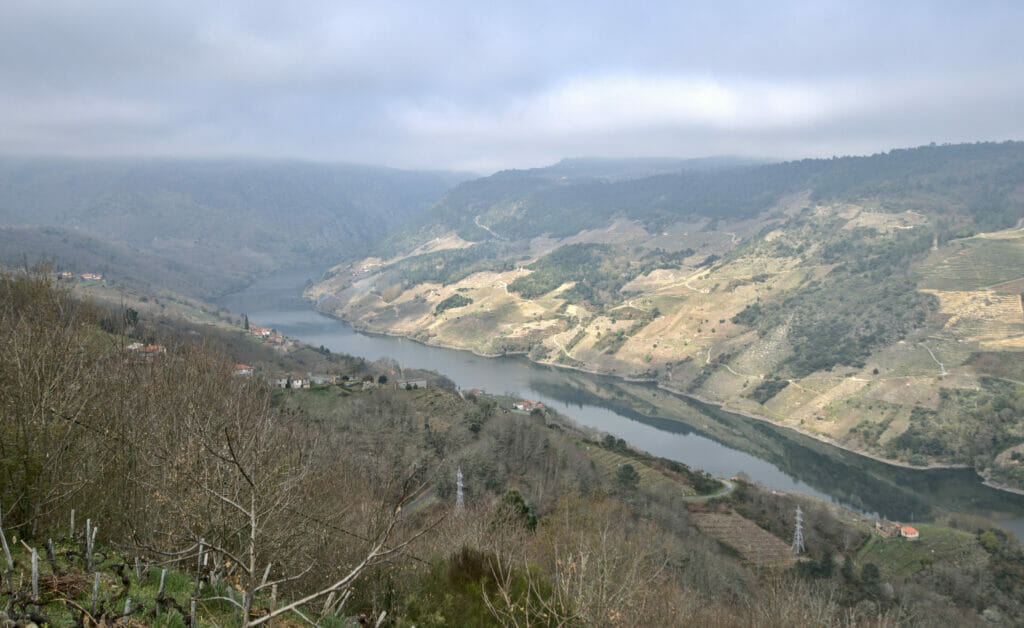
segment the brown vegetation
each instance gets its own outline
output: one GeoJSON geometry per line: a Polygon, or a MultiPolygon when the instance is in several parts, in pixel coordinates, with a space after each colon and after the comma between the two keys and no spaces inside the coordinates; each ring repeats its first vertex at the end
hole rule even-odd
{"type": "MultiPolygon", "coordinates": [[[[330,390],[272,391],[258,380],[231,376],[235,359],[210,346],[168,344],[167,354],[144,360],[125,352],[123,314],[73,300],[41,274],[18,274],[0,279],[0,503],[3,531],[40,547],[66,527],[72,508],[100,529],[98,564],[118,575],[128,595],[131,558],[178,567],[194,588],[157,597],[115,617],[148,622],[157,609],[189,615],[188,596],[207,609],[223,608],[217,623],[261,624],[291,608],[320,623],[358,614],[402,625],[825,625],[931,623],[944,614],[976,623],[985,608],[1016,621],[1022,619],[1020,549],[991,531],[978,534],[990,562],[955,575],[937,563],[908,578],[882,582],[868,565],[835,570],[840,555],[851,562],[864,534],[836,518],[830,508],[803,499],[809,557],[790,569],[758,569],[757,545],[781,559],[791,534],[793,499],[743,483],[728,497],[703,504],[688,503],[682,494],[695,480],[686,468],[672,469],[640,453],[631,455],[662,474],[658,482],[643,482],[638,472],[607,474],[594,463],[586,448],[602,448],[552,413],[521,414],[508,411],[484,394],[465,399],[442,389],[368,391],[359,394],[330,390]],[[701,529],[724,517],[751,542],[746,546],[724,532],[708,536],[701,529]],[[455,469],[465,473],[465,511],[454,510],[455,469]],[[987,588],[965,599],[962,584],[972,578],[987,588]]],[[[54,589],[44,601],[24,593],[26,579],[5,572],[0,600],[23,614],[41,600],[50,614],[64,603],[81,622],[87,618],[88,580],[70,566],[81,564],[78,534],[53,561],[54,589]]]]}

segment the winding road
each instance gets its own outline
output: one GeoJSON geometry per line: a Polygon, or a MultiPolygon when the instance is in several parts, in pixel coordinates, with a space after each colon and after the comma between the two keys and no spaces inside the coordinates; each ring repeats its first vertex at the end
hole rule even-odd
{"type": "Polygon", "coordinates": [[[724,496],[732,492],[736,487],[735,483],[729,480],[722,478],[716,478],[726,486],[716,493],[709,495],[695,495],[691,496],[685,495],[683,497],[684,501],[695,502],[700,501],[704,501],[724,496]]]}
{"type": "Polygon", "coordinates": [[[936,363],[940,367],[942,376],[948,375],[948,372],[943,363],[938,360],[932,350],[925,344],[921,343],[920,346],[924,347],[928,352],[936,363]]]}
{"type": "Polygon", "coordinates": [[[478,215],[474,217],[474,222],[476,226],[486,231],[496,238],[500,240],[504,240],[504,238],[490,229],[490,228],[480,222],[480,216],[478,215]]]}

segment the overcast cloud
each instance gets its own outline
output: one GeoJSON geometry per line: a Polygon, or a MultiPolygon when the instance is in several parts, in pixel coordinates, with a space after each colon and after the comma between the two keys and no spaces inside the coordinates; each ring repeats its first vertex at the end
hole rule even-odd
{"type": "Polygon", "coordinates": [[[1024,2],[754,2],[648,3],[641,9],[620,3],[342,2],[7,2],[0,4],[0,153],[86,155],[259,156],[370,163],[409,168],[453,168],[479,171],[543,165],[567,156],[700,156],[730,154],[785,158],[869,153],[932,142],[1024,139],[1024,2]]]}

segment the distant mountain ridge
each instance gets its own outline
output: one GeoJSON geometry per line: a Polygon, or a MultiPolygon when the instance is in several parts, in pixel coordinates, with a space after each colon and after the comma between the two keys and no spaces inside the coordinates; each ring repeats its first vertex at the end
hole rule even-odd
{"type": "Polygon", "coordinates": [[[698,158],[679,158],[657,157],[632,158],[592,157],[565,158],[554,164],[541,168],[528,169],[527,172],[556,179],[602,179],[611,181],[644,178],[664,174],[672,174],[684,171],[706,171],[767,164],[776,160],[761,159],[733,156],[717,156],[698,158]]]}
{"type": "MultiPolygon", "coordinates": [[[[708,162],[689,160],[705,166],[639,177],[615,176],[561,178],[566,173],[603,160],[565,160],[547,168],[503,171],[489,177],[467,181],[453,188],[430,209],[390,239],[382,252],[393,252],[411,244],[419,244],[447,230],[455,230],[462,239],[483,242],[495,234],[518,240],[547,234],[564,238],[585,229],[605,226],[616,218],[639,220],[651,231],[687,216],[720,219],[746,219],[772,206],[786,195],[811,190],[813,200],[853,198],[883,194],[891,203],[932,193],[934,202],[948,209],[957,203],[971,212],[974,220],[983,220],[986,230],[1008,224],[1007,195],[1012,193],[1021,167],[1022,142],[1003,142],[898,149],[870,156],[803,160],[761,165],[723,160],[720,166],[708,167],[708,162]],[[969,180],[965,177],[981,177],[985,180],[969,180]]],[[[635,173],[631,160],[619,162],[606,162],[635,173]]]]}

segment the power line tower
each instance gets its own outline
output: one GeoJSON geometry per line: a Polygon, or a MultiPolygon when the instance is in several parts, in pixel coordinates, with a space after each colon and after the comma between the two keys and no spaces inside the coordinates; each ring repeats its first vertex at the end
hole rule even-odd
{"type": "Polygon", "coordinates": [[[797,556],[805,551],[802,530],[802,510],[798,504],[796,511],[796,523],[795,532],[792,545],[792,549],[796,552],[797,556]]]}
{"type": "Polygon", "coordinates": [[[461,471],[461,467],[459,467],[457,473],[457,491],[456,512],[461,512],[464,510],[463,481],[463,475],[461,471]]]}

